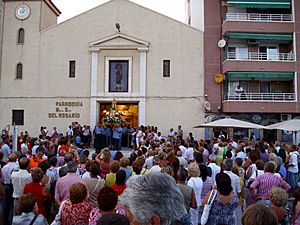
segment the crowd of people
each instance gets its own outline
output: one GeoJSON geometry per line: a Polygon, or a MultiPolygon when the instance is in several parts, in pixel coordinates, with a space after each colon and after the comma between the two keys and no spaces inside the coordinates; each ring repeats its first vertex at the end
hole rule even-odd
{"type": "Polygon", "coordinates": [[[135,129],[128,127],[132,149],[130,156],[125,156],[121,150],[123,127],[117,125],[110,127],[100,123],[93,130],[74,121],[67,129],[65,133],[60,133],[55,127],[51,133],[42,125],[39,138],[33,138],[26,132],[18,134],[18,148],[12,149],[12,138],[7,131],[2,132],[0,158],[1,173],[0,196],[0,224],[60,224],[64,225],[81,224],[118,224],[145,225],[149,224],[160,225],[198,225],[206,217],[207,221],[201,224],[231,225],[300,224],[300,205],[299,172],[299,147],[294,145],[282,145],[278,141],[270,143],[253,140],[228,140],[222,135],[212,143],[203,140],[195,141],[192,132],[185,136],[180,125],[175,132],[172,127],[164,137],[155,126],[141,126],[135,129]],[[109,129],[110,139],[106,138],[109,129]],[[94,142],[94,151],[90,148],[94,142]],[[212,205],[207,212],[207,205],[212,205]]]}

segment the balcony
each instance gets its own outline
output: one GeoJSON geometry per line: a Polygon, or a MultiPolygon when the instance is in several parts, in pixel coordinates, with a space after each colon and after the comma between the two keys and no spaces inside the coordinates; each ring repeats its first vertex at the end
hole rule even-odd
{"type": "Polygon", "coordinates": [[[245,21],[264,22],[289,22],[293,21],[293,18],[291,14],[268,14],[250,13],[226,13],[226,17],[225,22],[226,20],[233,21],[245,21]]]}
{"type": "Polygon", "coordinates": [[[292,14],[272,14],[250,13],[226,13],[224,21],[222,25],[222,34],[224,37],[227,33],[234,32],[243,32],[266,33],[272,33],[276,30],[276,33],[293,33],[295,28],[294,27],[294,23],[292,14]]]}
{"type": "Polygon", "coordinates": [[[243,53],[229,52],[228,51],[226,60],[241,60],[260,61],[295,61],[295,55],[292,53],[265,53],[253,52],[243,53]]]}
{"type": "Polygon", "coordinates": [[[292,113],[299,112],[299,108],[297,102],[295,101],[242,101],[230,101],[227,100],[223,101],[223,112],[228,113],[281,113],[292,113]]]}
{"type": "Polygon", "coordinates": [[[235,94],[231,93],[228,93],[228,94],[224,96],[226,101],[267,101],[276,102],[284,101],[282,102],[291,101],[295,101],[295,94],[293,93],[244,93],[240,95],[235,94]]]}

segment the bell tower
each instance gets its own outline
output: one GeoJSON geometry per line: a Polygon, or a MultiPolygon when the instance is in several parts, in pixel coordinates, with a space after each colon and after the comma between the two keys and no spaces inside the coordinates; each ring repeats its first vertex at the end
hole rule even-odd
{"type": "Polygon", "coordinates": [[[60,12],[50,0],[37,0],[33,1],[27,0],[0,0],[1,5],[0,30],[1,53],[0,64],[1,73],[0,78],[0,96],[2,96],[2,92],[8,92],[3,89],[4,86],[8,86],[15,91],[16,96],[23,96],[28,92],[26,87],[31,86],[34,79],[37,83],[37,88],[40,81],[40,77],[38,73],[40,64],[38,62],[40,57],[41,41],[41,32],[51,26],[57,24],[57,17],[59,16],[60,12]]]}

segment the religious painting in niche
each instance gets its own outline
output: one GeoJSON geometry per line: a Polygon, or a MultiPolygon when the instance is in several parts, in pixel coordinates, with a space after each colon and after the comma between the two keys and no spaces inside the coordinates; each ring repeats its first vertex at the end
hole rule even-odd
{"type": "Polygon", "coordinates": [[[128,79],[129,65],[129,61],[127,60],[109,60],[109,92],[128,92],[128,79]]]}

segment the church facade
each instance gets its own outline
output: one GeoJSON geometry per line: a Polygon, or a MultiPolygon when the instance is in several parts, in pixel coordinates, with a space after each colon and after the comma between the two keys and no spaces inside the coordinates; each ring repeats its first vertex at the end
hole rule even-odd
{"type": "Polygon", "coordinates": [[[204,135],[198,130],[194,130],[193,126],[204,122],[204,107],[203,32],[153,11],[126,0],[113,0],[59,24],[56,23],[60,12],[50,0],[40,0],[16,1],[4,0],[2,4],[3,21],[0,88],[0,128],[3,129],[6,125],[16,124],[21,132],[27,130],[33,135],[39,135],[39,126],[46,126],[49,131],[55,126],[64,134],[68,125],[74,121],[94,127],[105,116],[105,112],[110,109],[112,101],[116,100],[118,109],[128,125],[135,127],[141,125],[155,125],[166,135],[171,126],[176,130],[177,126],[181,124],[185,131],[193,132],[198,139],[204,135]]]}

